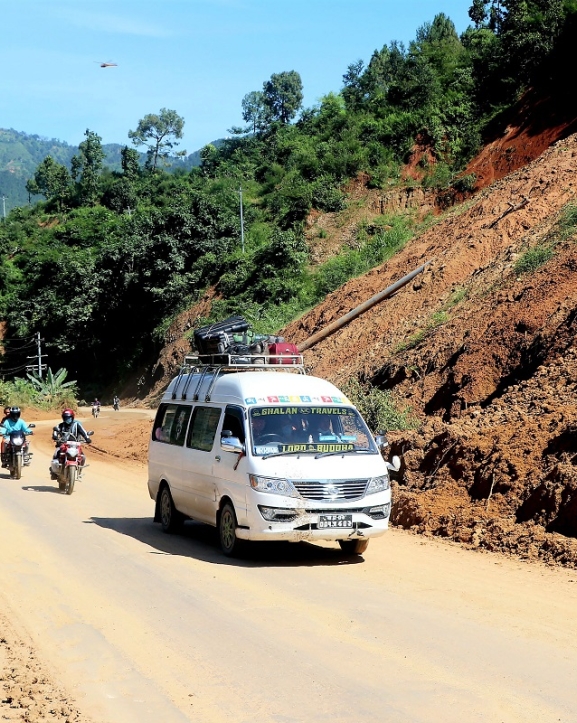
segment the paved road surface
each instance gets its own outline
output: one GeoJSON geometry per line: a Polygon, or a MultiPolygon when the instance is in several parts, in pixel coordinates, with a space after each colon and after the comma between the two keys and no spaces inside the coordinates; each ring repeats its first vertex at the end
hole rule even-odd
{"type": "MultiPolygon", "coordinates": [[[[345,559],[336,545],[254,545],[242,561],[222,557],[213,529],[187,522],[183,536],[167,536],[152,522],[144,468],[91,456],[91,467],[71,497],[59,493],[47,475],[49,423],[39,423],[36,431],[34,463],[18,483],[0,474],[0,580],[3,603],[31,635],[39,654],[76,698],[79,708],[99,723],[175,723],[183,721],[253,723],[347,723],[362,721],[462,723],[472,721],[535,723],[577,722],[577,571],[550,569],[393,531],[371,543],[364,560],[345,559]]],[[[90,426],[106,425],[106,412],[90,426]]]]}

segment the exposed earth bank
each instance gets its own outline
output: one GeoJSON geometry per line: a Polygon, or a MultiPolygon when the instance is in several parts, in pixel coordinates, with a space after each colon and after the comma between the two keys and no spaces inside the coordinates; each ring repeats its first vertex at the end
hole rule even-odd
{"type": "MultiPolygon", "coordinates": [[[[298,344],[426,261],[427,270],[390,300],[382,302],[304,354],[311,371],[340,385],[352,376],[378,388],[390,390],[401,405],[409,405],[420,426],[417,432],[391,433],[394,450],[404,453],[406,468],[395,492],[393,523],[417,532],[445,536],[462,543],[568,565],[577,565],[577,445],[577,251],[575,231],[577,220],[577,135],[564,138],[542,152],[554,133],[563,136],[560,126],[533,137],[525,127],[509,127],[499,146],[495,140],[470,166],[484,183],[495,181],[458,206],[437,217],[433,224],[387,263],[344,285],[281,333],[298,344]],[[508,167],[499,152],[517,166],[532,157],[536,159],[505,176],[508,167]]],[[[198,319],[207,315],[215,291],[210,290],[200,304],[177,319],[156,368],[150,400],[155,401],[190,347],[187,335],[198,319]]],[[[316,215],[313,224],[330,226],[330,215],[316,215]]],[[[362,194],[362,178],[353,193],[362,194]]]]}

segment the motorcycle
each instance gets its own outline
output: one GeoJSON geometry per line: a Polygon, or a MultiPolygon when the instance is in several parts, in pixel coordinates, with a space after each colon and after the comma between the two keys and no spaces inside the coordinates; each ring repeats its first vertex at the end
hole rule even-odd
{"type": "MultiPolygon", "coordinates": [[[[52,460],[50,470],[51,478],[57,481],[60,490],[68,495],[72,495],[76,481],[81,479],[83,470],[86,465],[86,459],[83,451],[82,444],[73,434],[60,435],[59,439],[58,427],[54,427],[54,438],[60,442],[57,454],[52,460]]],[[[89,431],[88,436],[94,435],[94,431],[89,431]]]]}
{"type": "MultiPolygon", "coordinates": [[[[21,479],[23,466],[29,466],[32,454],[29,450],[29,445],[26,439],[26,435],[21,431],[15,431],[10,433],[3,455],[3,459],[10,473],[10,477],[17,480],[21,479]]],[[[35,424],[30,424],[29,427],[34,428],[35,424]]]]}
{"type": "Polygon", "coordinates": [[[98,418],[100,411],[100,406],[94,405],[92,407],[92,414],[94,418],[98,418]]]}
{"type": "Polygon", "coordinates": [[[117,401],[113,402],[113,410],[115,411],[119,411],[119,402],[115,402],[117,401]]]}

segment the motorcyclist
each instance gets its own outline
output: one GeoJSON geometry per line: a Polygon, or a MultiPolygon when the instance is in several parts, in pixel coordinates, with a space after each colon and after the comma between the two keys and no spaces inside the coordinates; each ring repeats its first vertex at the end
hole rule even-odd
{"type": "MultiPolygon", "coordinates": [[[[62,411],[62,422],[54,428],[52,438],[56,443],[56,448],[53,457],[54,459],[58,458],[59,448],[61,443],[71,439],[78,441],[84,441],[88,444],[91,444],[90,436],[79,421],[75,421],[75,412],[68,408],[62,411]]],[[[81,467],[84,466],[85,460],[84,454],[83,456],[81,467]]],[[[54,476],[52,470],[49,469],[52,478],[54,476]]]]}
{"type": "Polygon", "coordinates": [[[120,400],[118,396],[116,395],[114,395],[113,400],[113,409],[116,411],[120,410],[119,409],[120,400]]]}
{"type": "MultiPolygon", "coordinates": [[[[25,435],[32,435],[33,431],[21,417],[21,411],[19,407],[14,406],[9,409],[8,416],[3,419],[0,428],[0,434],[2,434],[1,453],[2,467],[5,468],[8,466],[8,460],[5,455],[5,448],[11,433],[20,431],[25,435]]],[[[29,465],[29,459],[24,463],[29,465]]]]}

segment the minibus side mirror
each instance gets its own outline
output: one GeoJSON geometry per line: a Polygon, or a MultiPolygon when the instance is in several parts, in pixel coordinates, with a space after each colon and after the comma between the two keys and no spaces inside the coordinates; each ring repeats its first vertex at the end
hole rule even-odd
{"type": "Polygon", "coordinates": [[[396,455],[394,455],[391,459],[391,460],[386,463],[388,469],[392,471],[397,472],[400,470],[401,466],[401,462],[400,458],[396,455]]]}
{"type": "Polygon", "coordinates": [[[223,430],[221,436],[221,449],[224,451],[244,454],[245,450],[245,446],[238,437],[234,437],[229,430],[223,430]]]}
{"type": "Polygon", "coordinates": [[[378,431],[375,436],[375,441],[379,450],[385,449],[389,444],[384,431],[378,431]]]}

